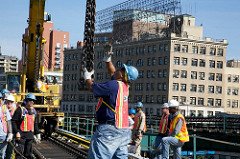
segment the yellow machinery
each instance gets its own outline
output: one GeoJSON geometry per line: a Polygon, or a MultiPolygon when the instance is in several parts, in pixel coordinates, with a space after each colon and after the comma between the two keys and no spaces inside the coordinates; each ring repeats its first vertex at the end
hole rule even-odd
{"type": "MultiPolygon", "coordinates": [[[[41,61],[44,52],[43,47],[46,40],[42,38],[43,28],[43,23],[48,20],[44,20],[44,16],[45,0],[30,0],[29,12],[29,16],[28,23],[29,23],[27,36],[22,39],[23,43],[23,55],[22,59],[23,67],[22,65],[23,70],[22,73],[7,73],[7,84],[6,88],[15,96],[17,102],[23,101],[26,95],[30,92],[34,92],[34,88],[39,77],[44,75],[43,61],[41,61]]],[[[44,99],[44,102],[40,104],[35,104],[34,106],[41,118],[57,118],[59,119],[64,117],[64,113],[59,112],[60,106],[60,102],[59,85],[49,85],[49,88],[46,93],[34,93],[36,96],[44,99]]],[[[63,120],[59,120],[58,124],[61,126],[63,120]]]]}

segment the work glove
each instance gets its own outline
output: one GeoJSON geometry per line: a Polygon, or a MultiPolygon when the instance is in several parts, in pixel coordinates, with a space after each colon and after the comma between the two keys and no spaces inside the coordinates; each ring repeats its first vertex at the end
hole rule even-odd
{"type": "Polygon", "coordinates": [[[12,133],[8,133],[8,136],[6,140],[8,142],[12,141],[13,137],[13,134],[12,133]]]}
{"type": "Polygon", "coordinates": [[[112,50],[112,45],[108,44],[106,44],[104,48],[104,56],[103,61],[106,62],[111,62],[111,57],[113,53],[112,50]]]}
{"type": "Polygon", "coordinates": [[[41,142],[41,136],[39,141],[39,139],[38,137],[40,137],[38,135],[41,135],[39,134],[37,134],[37,136],[35,134],[34,136],[34,140],[36,144],[42,143],[41,142]]]}
{"type": "Polygon", "coordinates": [[[85,67],[84,69],[84,78],[85,82],[87,79],[91,79],[91,76],[94,74],[94,70],[93,70],[90,72],[89,73],[85,67]]]}

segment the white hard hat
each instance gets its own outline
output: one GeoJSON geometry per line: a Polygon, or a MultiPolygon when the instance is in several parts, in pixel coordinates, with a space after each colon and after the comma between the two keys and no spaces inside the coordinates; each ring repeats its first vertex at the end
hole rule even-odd
{"type": "Polygon", "coordinates": [[[171,107],[179,107],[179,102],[175,100],[171,100],[168,102],[168,106],[171,107]]]}
{"type": "Polygon", "coordinates": [[[13,95],[8,95],[5,99],[9,101],[15,102],[15,99],[13,95]]]}
{"type": "Polygon", "coordinates": [[[168,103],[164,103],[161,107],[162,109],[165,108],[169,108],[168,103]]]}

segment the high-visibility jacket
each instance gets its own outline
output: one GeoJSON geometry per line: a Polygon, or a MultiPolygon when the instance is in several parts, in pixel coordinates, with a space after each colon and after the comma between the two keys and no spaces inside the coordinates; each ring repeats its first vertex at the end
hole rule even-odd
{"type": "Polygon", "coordinates": [[[134,130],[138,130],[141,129],[144,133],[146,130],[146,119],[145,121],[146,118],[145,113],[142,111],[141,111],[137,113],[134,119],[134,124],[133,128],[134,130]],[[144,118],[144,122],[143,120],[144,118]],[[143,122],[145,123],[142,123],[143,122]]]}
{"type": "Polygon", "coordinates": [[[159,127],[159,133],[164,134],[167,132],[168,120],[169,114],[163,114],[161,118],[160,124],[159,127]]]}
{"type": "Polygon", "coordinates": [[[186,125],[185,118],[182,116],[184,115],[178,114],[172,121],[170,125],[170,129],[169,133],[171,134],[175,128],[178,120],[179,120],[180,117],[183,121],[183,124],[179,134],[178,133],[175,137],[181,141],[182,142],[189,142],[189,137],[186,125]]]}
{"type": "MultiPolygon", "coordinates": [[[[46,87],[44,83],[40,80],[38,80],[37,83],[41,83],[40,91],[45,92],[46,92],[46,87]]],[[[37,91],[39,91],[37,87],[34,89],[37,91]]]]}
{"type": "Polygon", "coordinates": [[[102,104],[103,104],[113,111],[115,114],[115,123],[117,128],[127,128],[129,127],[128,116],[128,96],[129,94],[128,85],[122,82],[118,81],[119,87],[116,101],[116,105],[115,109],[113,108],[101,98],[100,99],[97,106],[96,111],[97,112],[102,104]]]}
{"type": "Polygon", "coordinates": [[[7,121],[6,120],[7,116],[7,112],[8,110],[6,105],[2,105],[1,119],[2,124],[4,132],[7,132],[8,131],[7,126],[7,121]]]}
{"type": "Polygon", "coordinates": [[[31,108],[32,113],[31,115],[29,114],[27,109],[26,108],[21,106],[22,114],[23,120],[20,127],[21,131],[26,132],[30,131],[34,132],[34,124],[35,120],[36,112],[34,108],[31,108]]]}

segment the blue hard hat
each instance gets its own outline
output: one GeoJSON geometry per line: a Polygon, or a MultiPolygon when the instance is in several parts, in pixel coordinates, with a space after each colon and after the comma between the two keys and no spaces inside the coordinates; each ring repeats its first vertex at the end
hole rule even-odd
{"type": "Polygon", "coordinates": [[[137,102],[135,105],[135,107],[138,107],[143,108],[143,106],[142,102],[137,102]]]}
{"type": "Polygon", "coordinates": [[[0,92],[3,94],[8,93],[10,93],[10,91],[6,89],[4,89],[0,92]]]}
{"type": "Polygon", "coordinates": [[[0,93],[0,98],[3,98],[2,93],[0,93]]]}
{"type": "Polygon", "coordinates": [[[127,73],[128,79],[130,82],[137,79],[138,77],[138,71],[135,67],[131,66],[128,66],[124,64],[123,65],[127,73]]]}
{"type": "Polygon", "coordinates": [[[136,114],[136,110],[134,109],[130,109],[129,112],[129,114],[136,114]]]}
{"type": "Polygon", "coordinates": [[[31,93],[29,94],[24,98],[29,99],[36,100],[36,98],[34,94],[31,93]]]}

